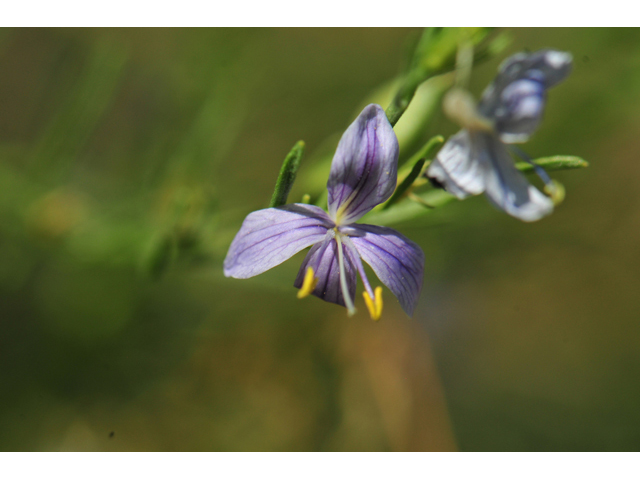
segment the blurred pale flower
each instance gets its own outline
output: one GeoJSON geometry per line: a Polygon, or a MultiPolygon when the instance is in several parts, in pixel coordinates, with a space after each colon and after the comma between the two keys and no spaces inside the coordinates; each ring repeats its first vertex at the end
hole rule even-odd
{"type": "MultiPolygon", "coordinates": [[[[546,100],[546,90],[560,82],[570,73],[572,61],[571,54],[552,50],[541,50],[531,54],[519,53],[507,59],[501,66],[495,81],[485,90],[477,107],[469,92],[458,89],[453,90],[445,96],[444,109],[448,116],[460,124],[464,128],[448,140],[428,169],[427,176],[443,186],[448,191],[460,199],[485,192],[492,203],[509,214],[524,221],[535,221],[552,212],[554,202],[530,184],[515,167],[505,144],[525,142],[536,129],[541,121],[546,100]]],[[[544,172],[540,173],[551,195],[561,196],[544,172]]]]}
{"type": "Polygon", "coordinates": [[[249,214],[232,243],[224,263],[224,272],[227,277],[248,278],[260,274],[283,262],[306,247],[313,246],[304,260],[294,284],[299,290],[298,297],[303,298],[310,293],[326,301],[345,306],[352,315],[355,311],[353,301],[356,290],[356,275],[360,273],[365,289],[363,295],[371,317],[375,320],[379,319],[382,311],[382,289],[378,286],[374,291],[370,286],[363,267],[362,260],[369,264],[378,277],[394,294],[407,314],[412,316],[422,285],[424,255],[420,247],[391,228],[353,223],[372,209],[390,198],[396,186],[399,146],[394,132],[380,105],[368,105],[342,136],[333,159],[328,184],[328,214],[319,207],[305,204],[291,204],[276,208],[263,209],[249,214]]]}

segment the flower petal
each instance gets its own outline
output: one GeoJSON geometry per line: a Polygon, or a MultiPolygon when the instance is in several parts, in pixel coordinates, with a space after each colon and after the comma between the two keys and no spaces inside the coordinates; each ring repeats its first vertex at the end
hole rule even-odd
{"type": "Polygon", "coordinates": [[[508,143],[518,143],[526,141],[536,129],[540,122],[546,101],[546,90],[560,82],[571,72],[572,58],[568,53],[552,50],[541,50],[531,54],[519,53],[509,58],[501,65],[498,75],[492,83],[485,91],[479,104],[478,109],[482,115],[495,121],[495,128],[501,135],[501,141],[508,143]]]}
{"type": "Polygon", "coordinates": [[[501,140],[506,143],[521,143],[527,141],[532,133],[536,130],[542,118],[546,101],[546,91],[544,86],[541,82],[530,79],[521,79],[509,84],[502,93],[501,100],[503,107],[496,110],[494,119],[495,129],[500,135],[501,140]]]}
{"type": "Polygon", "coordinates": [[[430,165],[427,171],[427,177],[435,180],[439,183],[450,193],[462,200],[470,195],[476,195],[484,191],[484,174],[478,159],[473,157],[473,151],[469,132],[463,129],[448,140],[439,152],[436,158],[430,165]]]}
{"type": "Polygon", "coordinates": [[[391,228],[360,224],[350,226],[358,235],[350,236],[349,240],[354,244],[358,253],[365,262],[369,264],[382,283],[388,287],[398,299],[404,311],[411,317],[418,300],[422,285],[424,266],[424,254],[419,246],[391,228]]]}
{"type": "Polygon", "coordinates": [[[365,108],[355,121],[350,125],[341,138],[334,156],[327,185],[328,191],[328,205],[330,216],[345,225],[355,221],[377,205],[387,200],[392,194],[396,186],[399,149],[397,138],[383,110],[379,105],[371,104],[365,108]]]}
{"type": "MultiPolygon", "coordinates": [[[[338,258],[337,243],[333,235],[329,232],[326,236],[324,241],[313,246],[305,258],[302,264],[294,284],[295,288],[301,288],[303,283],[304,277],[308,267],[312,267],[318,281],[312,294],[326,301],[337,304],[342,306],[346,306],[340,283],[340,272],[338,258]]],[[[344,255],[346,279],[348,290],[352,300],[355,298],[356,288],[356,268],[349,254],[344,255]]]]}
{"type": "Polygon", "coordinates": [[[505,146],[496,136],[484,133],[477,133],[472,140],[480,165],[490,165],[485,170],[484,181],[486,194],[494,205],[515,217],[527,222],[535,221],[553,212],[553,201],[531,185],[522,173],[517,170],[510,155],[505,146]]]}
{"type": "Polygon", "coordinates": [[[500,66],[498,76],[494,83],[496,86],[507,85],[513,81],[526,76],[529,71],[536,70],[542,73],[544,81],[545,87],[549,88],[557,84],[566,78],[570,74],[572,66],[572,54],[550,49],[542,49],[532,53],[520,53],[513,55],[505,60],[500,66]]]}
{"type": "Polygon", "coordinates": [[[553,202],[529,183],[525,176],[517,170],[510,155],[505,146],[496,135],[484,132],[469,132],[462,130],[447,142],[427,171],[427,176],[440,182],[446,190],[460,199],[485,192],[494,205],[515,217],[528,222],[537,220],[551,213],[553,209],[553,202]]]}
{"type": "Polygon", "coordinates": [[[224,262],[224,273],[226,277],[243,278],[249,278],[264,272],[283,262],[301,250],[322,240],[328,232],[334,225],[323,210],[318,207],[304,204],[290,204],[282,207],[265,209],[253,212],[246,217],[240,230],[232,242],[224,262]]]}

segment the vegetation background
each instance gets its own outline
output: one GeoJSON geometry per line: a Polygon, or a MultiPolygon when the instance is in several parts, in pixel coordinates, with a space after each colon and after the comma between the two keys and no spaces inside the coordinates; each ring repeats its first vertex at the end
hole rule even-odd
{"type": "MultiPolygon", "coordinates": [[[[412,29],[16,29],[0,31],[0,280],[0,450],[640,450],[640,188],[640,29],[514,29],[512,46],[499,57],[474,68],[471,90],[477,97],[492,78],[501,59],[519,50],[549,47],[573,52],[576,67],[567,81],[550,91],[545,121],[525,149],[534,157],[562,154],[583,156],[592,165],[586,170],[553,173],[567,187],[567,199],[549,219],[525,225],[491,207],[483,197],[455,203],[397,228],[422,246],[427,256],[423,294],[413,320],[406,317],[387,291],[383,320],[371,322],[361,304],[359,314],[349,319],[342,308],[311,298],[297,300],[292,286],[301,256],[253,280],[224,279],[220,263],[245,214],[267,205],[282,160],[296,140],[305,139],[309,154],[303,160],[300,175],[313,175],[312,154],[352,122],[366,96],[398,73],[412,29]]],[[[421,138],[457,129],[439,113],[421,138]]],[[[290,200],[301,198],[304,186],[296,184],[290,200]]]]}

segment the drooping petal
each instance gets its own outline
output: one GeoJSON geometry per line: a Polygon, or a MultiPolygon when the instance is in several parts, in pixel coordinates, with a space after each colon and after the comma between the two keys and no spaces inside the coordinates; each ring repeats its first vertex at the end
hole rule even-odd
{"type": "Polygon", "coordinates": [[[495,135],[483,133],[475,133],[472,142],[476,151],[475,155],[479,160],[479,164],[491,166],[487,168],[483,167],[485,173],[484,176],[485,192],[494,205],[515,217],[527,222],[535,221],[553,212],[553,201],[531,185],[522,173],[517,170],[509,153],[506,148],[495,135]]]}
{"type": "Polygon", "coordinates": [[[427,177],[434,179],[439,183],[450,193],[462,200],[470,195],[476,195],[484,191],[484,175],[482,166],[474,156],[470,135],[468,131],[463,129],[448,140],[439,152],[436,158],[430,165],[427,171],[427,177]]]}
{"type": "Polygon", "coordinates": [[[418,300],[422,285],[424,266],[424,254],[419,246],[391,228],[361,224],[350,226],[354,231],[355,235],[349,237],[362,259],[369,264],[382,283],[388,287],[398,299],[404,311],[411,317],[418,300]]]}
{"type": "Polygon", "coordinates": [[[572,66],[572,56],[570,53],[549,49],[542,49],[532,53],[520,53],[513,55],[505,60],[500,66],[498,76],[495,82],[496,87],[506,85],[517,79],[525,77],[531,70],[536,70],[542,73],[546,89],[558,84],[570,74],[572,66]]]}
{"type": "MultiPolygon", "coordinates": [[[[329,302],[344,306],[346,305],[342,291],[340,280],[340,271],[338,259],[338,246],[333,235],[329,233],[322,242],[314,245],[305,258],[302,264],[294,284],[295,288],[301,288],[303,283],[304,277],[308,267],[313,268],[316,277],[318,281],[312,293],[317,297],[329,302]]],[[[346,279],[345,279],[351,299],[355,298],[356,288],[356,269],[350,256],[347,253],[344,257],[346,279]]]]}
{"type": "Polygon", "coordinates": [[[527,141],[532,133],[536,130],[542,118],[546,101],[546,91],[544,85],[539,81],[532,79],[520,79],[508,85],[504,90],[501,97],[502,107],[496,110],[494,119],[495,129],[499,134],[502,141],[506,143],[521,143],[527,141]]]}
{"type": "Polygon", "coordinates": [[[553,202],[529,183],[525,176],[517,170],[510,155],[505,146],[496,135],[484,132],[469,132],[462,130],[447,142],[427,171],[427,176],[441,183],[446,190],[461,199],[485,192],[494,205],[515,217],[528,222],[537,220],[551,213],[553,209],[553,202]]]}
{"type": "Polygon", "coordinates": [[[301,250],[322,240],[328,232],[334,225],[323,210],[315,206],[303,204],[290,204],[282,207],[265,209],[253,212],[247,216],[232,243],[224,262],[224,273],[226,277],[243,278],[249,278],[264,272],[283,262],[301,250]]]}
{"type": "Polygon", "coordinates": [[[379,105],[371,104],[365,108],[355,121],[351,124],[342,136],[333,159],[330,175],[327,185],[328,191],[328,205],[330,216],[344,225],[354,222],[377,205],[387,200],[392,194],[396,186],[399,145],[395,134],[383,110],[379,105]]]}
{"type": "Polygon", "coordinates": [[[514,55],[506,60],[500,67],[498,75],[485,91],[477,109],[484,117],[494,120],[496,131],[500,133],[502,141],[508,143],[518,143],[526,141],[536,129],[542,117],[546,100],[546,89],[555,85],[567,77],[571,70],[572,58],[568,53],[552,50],[541,50],[530,54],[522,53],[514,55]]]}

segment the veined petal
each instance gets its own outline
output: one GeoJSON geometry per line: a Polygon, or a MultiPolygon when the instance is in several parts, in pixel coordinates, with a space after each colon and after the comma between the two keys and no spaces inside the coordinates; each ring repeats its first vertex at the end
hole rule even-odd
{"type": "Polygon", "coordinates": [[[513,82],[504,89],[501,96],[501,107],[495,110],[494,119],[495,130],[499,133],[501,140],[506,143],[521,143],[527,141],[531,135],[537,128],[542,119],[546,102],[546,91],[542,82],[534,79],[521,79],[513,82]]]}
{"type": "Polygon", "coordinates": [[[496,136],[484,133],[474,133],[472,141],[480,164],[489,166],[485,171],[484,178],[485,192],[494,205],[515,217],[527,222],[535,221],[553,212],[553,201],[531,185],[522,173],[517,170],[510,155],[505,146],[496,136]]]}
{"type": "Polygon", "coordinates": [[[334,224],[320,207],[303,204],[291,204],[280,207],[265,209],[253,212],[247,216],[232,243],[224,262],[224,273],[226,277],[243,278],[249,278],[264,272],[283,262],[301,250],[322,240],[327,233],[328,229],[333,228],[334,224]]]}
{"type": "Polygon", "coordinates": [[[520,53],[513,55],[505,60],[500,66],[498,75],[494,84],[497,86],[507,85],[513,81],[521,78],[525,78],[528,72],[536,70],[542,73],[545,87],[549,88],[557,84],[566,78],[570,74],[572,66],[572,56],[570,53],[549,49],[542,49],[532,53],[520,53]]]}
{"type": "Polygon", "coordinates": [[[369,264],[382,283],[388,287],[398,299],[404,311],[411,316],[418,300],[422,285],[424,266],[424,254],[419,246],[391,228],[361,224],[350,226],[359,235],[350,236],[349,240],[353,243],[358,253],[365,262],[369,264]]]}
{"type": "Polygon", "coordinates": [[[565,79],[571,71],[572,63],[572,56],[568,53],[546,49],[529,54],[521,53],[514,55],[503,62],[495,79],[486,89],[478,106],[479,112],[485,117],[494,120],[496,131],[500,133],[501,141],[508,143],[518,143],[526,141],[535,130],[539,124],[543,114],[546,101],[546,90],[565,79]]]}
{"type": "Polygon", "coordinates": [[[517,170],[510,155],[505,146],[496,135],[484,132],[469,132],[462,130],[447,142],[427,171],[427,176],[440,182],[446,190],[460,199],[485,192],[494,205],[515,217],[528,222],[537,220],[551,213],[553,209],[553,202],[529,183],[525,176],[517,170]]]}
{"type": "Polygon", "coordinates": [[[434,179],[441,184],[449,192],[458,198],[463,199],[470,195],[476,195],[484,191],[484,173],[481,165],[473,155],[474,151],[472,147],[470,135],[467,130],[462,130],[447,141],[427,170],[427,177],[434,179]]]}
{"type": "MultiPolygon", "coordinates": [[[[340,271],[338,259],[338,246],[333,234],[329,232],[321,243],[314,245],[305,258],[302,264],[294,284],[295,288],[301,288],[304,280],[304,277],[308,267],[312,268],[318,281],[312,293],[314,295],[326,301],[337,304],[342,306],[346,306],[340,283],[340,271]]],[[[349,254],[345,254],[344,259],[347,288],[352,300],[355,296],[356,290],[356,268],[349,254]]]]}
{"type": "Polygon", "coordinates": [[[396,186],[399,149],[397,138],[383,110],[379,105],[371,104],[365,108],[355,121],[351,124],[342,136],[334,156],[327,185],[328,193],[328,207],[331,218],[344,225],[354,222],[377,205],[387,200],[393,193],[396,186]]]}

